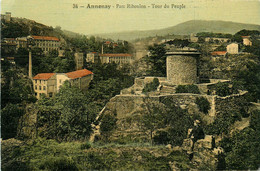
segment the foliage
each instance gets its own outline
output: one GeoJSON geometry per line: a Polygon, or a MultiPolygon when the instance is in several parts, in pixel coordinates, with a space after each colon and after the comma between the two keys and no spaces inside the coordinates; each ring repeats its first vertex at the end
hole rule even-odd
{"type": "Polygon", "coordinates": [[[207,114],[209,109],[210,109],[210,104],[208,100],[204,97],[196,97],[195,103],[198,105],[199,109],[199,111],[203,112],[203,113],[207,114]]]}
{"type": "Polygon", "coordinates": [[[151,55],[146,57],[146,61],[151,64],[151,70],[150,68],[147,72],[147,75],[158,76],[165,76],[166,74],[166,54],[165,56],[166,51],[163,44],[160,45],[156,44],[153,46],[149,46],[148,48],[151,54],[151,55]]]}
{"type": "Polygon", "coordinates": [[[85,139],[90,135],[91,131],[91,127],[90,125],[95,118],[96,114],[96,111],[92,109],[92,105],[88,104],[88,100],[81,91],[76,87],[72,86],[68,84],[64,84],[61,88],[58,94],[52,99],[43,98],[38,101],[38,106],[39,110],[38,114],[38,118],[39,135],[43,137],[52,138],[65,141],[74,140],[85,139]]]}
{"type": "Polygon", "coordinates": [[[159,170],[170,170],[169,162],[174,160],[179,169],[188,170],[191,166],[188,156],[184,153],[176,151],[171,152],[164,146],[145,146],[142,144],[131,144],[125,145],[109,144],[103,145],[93,144],[93,147],[87,150],[83,150],[79,147],[86,142],[68,142],[58,143],[53,140],[36,139],[36,140],[25,143],[19,147],[19,150],[6,150],[2,158],[2,170],[8,170],[7,166],[10,162],[14,163],[14,161],[19,162],[23,162],[27,169],[24,170],[50,170],[54,169],[59,170],[62,168],[65,170],[64,166],[71,169],[86,170],[159,170]],[[14,151],[16,151],[16,155],[14,155],[14,151]]]}
{"type": "Polygon", "coordinates": [[[109,134],[111,134],[111,130],[112,131],[117,128],[116,121],[117,123],[117,119],[115,115],[116,114],[106,114],[102,117],[101,122],[100,129],[101,135],[103,135],[107,141],[109,134]]]}
{"type": "Polygon", "coordinates": [[[80,146],[81,149],[88,149],[92,147],[92,145],[88,142],[85,143],[80,146]]]}
{"type": "Polygon", "coordinates": [[[64,157],[60,157],[56,158],[49,158],[46,160],[44,162],[40,167],[40,169],[48,170],[53,171],[64,170],[77,171],[78,169],[74,161],[71,159],[64,157]]]}
{"type": "Polygon", "coordinates": [[[189,40],[185,39],[184,40],[182,39],[176,39],[166,42],[171,45],[175,45],[176,47],[180,47],[181,48],[189,46],[190,43],[189,40]]]}
{"type": "Polygon", "coordinates": [[[257,170],[259,166],[260,150],[259,128],[255,130],[251,128],[247,128],[239,132],[237,132],[232,135],[232,137],[225,138],[221,141],[220,145],[224,148],[226,154],[225,158],[226,164],[226,168],[224,169],[231,170],[257,170]]]}
{"type": "Polygon", "coordinates": [[[207,32],[200,32],[196,34],[198,37],[209,37],[224,38],[230,38],[233,36],[230,34],[219,33],[207,32]]]}
{"type": "Polygon", "coordinates": [[[235,99],[230,99],[230,101],[222,101],[219,105],[223,106],[218,114],[218,116],[213,123],[210,124],[204,127],[205,133],[208,135],[219,135],[223,133],[226,134],[230,131],[230,126],[235,123],[235,121],[241,120],[242,117],[247,117],[247,112],[246,112],[248,104],[245,98],[239,97],[241,98],[235,99]]]}
{"type": "Polygon", "coordinates": [[[23,108],[16,106],[18,105],[8,103],[1,111],[1,130],[2,134],[1,135],[2,139],[7,139],[11,138],[16,137],[17,131],[17,126],[19,122],[19,118],[24,114],[24,112],[23,108]]]}
{"type": "Polygon", "coordinates": [[[216,95],[224,97],[225,96],[231,95],[232,93],[231,89],[229,88],[229,84],[224,82],[220,82],[218,83],[217,83],[215,88],[216,94],[216,95]]]}
{"type": "Polygon", "coordinates": [[[142,91],[142,93],[145,93],[157,90],[157,88],[159,85],[160,84],[158,78],[154,78],[152,82],[151,83],[147,83],[142,91]]]}
{"type": "Polygon", "coordinates": [[[148,134],[148,137],[150,137],[150,141],[153,146],[153,136],[154,132],[160,128],[164,127],[164,119],[166,115],[166,113],[165,106],[161,103],[153,101],[151,98],[147,97],[148,98],[144,98],[143,103],[144,113],[142,113],[140,120],[140,125],[144,132],[148,134]]]}
{"type": "Polygon", "coordinates": [[[176,88],[176,93],[187,93],[200,94],[200,92],[197,86],[195,85],[178,85],[176,88]]]}

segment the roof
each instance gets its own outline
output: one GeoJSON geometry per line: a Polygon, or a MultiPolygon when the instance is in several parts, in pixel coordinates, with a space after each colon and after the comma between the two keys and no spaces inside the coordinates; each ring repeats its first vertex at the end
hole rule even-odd
{"type": "Polygon", "coordinates": [[[39,40],[45,40],[54,41],[58,41],[60,40],[56,37],[52,37],[42,36],[32,36],[34,39],[39,40]]]}
{"type": "Polygon", "coordinates": [[[250,36],[240,36],[243,38],[250,38],[250,36]]]}
{"type": "Polygon", "coordinates": [[[226,55],[227,52],[225,51],[215,51],[210,54],[212,55],[226,55]]]}
{"type": "Polygon", "coordinates": [[[55,73],[41,73],[37,74],[34,78],[33,76],[33,79],[38,80],[46,80],[50,79],[54,74],[55,76],[55,73]]]}
{"type": "Polygon", "coordinates": [[[115,57],[128,56],[133,56],[130,54],[126,54],[120,53],[122,54],[100,54],[100,56],[107,57],[115,57]]]}
{"type": "Polygon", "coordinates": [[[69,78],[74,79],[83,77],[88,75],[93,74],[92,72],[86,69],[81,69],[83,70],[79,70],[71,72],[65,73],[69,78]]]}

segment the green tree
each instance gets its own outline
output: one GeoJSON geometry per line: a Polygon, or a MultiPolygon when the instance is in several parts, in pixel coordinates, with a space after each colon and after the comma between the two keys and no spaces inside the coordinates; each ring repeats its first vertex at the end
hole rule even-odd
{"type": "Polygon", "coordinates": [[[14,104],[10,104],[9,102],[1,111],[1,137],[4,139],[12,138],[16,137],[17,133],[17,126],[19,122],[19,118],[24,114],[24,109],[14,104]]]}
{"type": "Polygon", "coordinates": [[[147,71],[148,76],[149,75],[158,76],[165,76],[166,74],[166,51],[164,47],[165,46],[161,44],[161,45],[156,44],[153,46],[149,46],[148,48],[151,54],[151,55],[146,57],[146,60],[147,62],[152,64],[151,67],[151,69],[147,71]]]}
{"type": "Polygon", "coordinates": [[[164,127],[164,119],[166,115],[166,110],[165,106],[161,103],[154,101],[151,98],[147,97],[143,99],[143,106],[144,110],[141,114],[140,125],[143,130],[144,128],[144,131],[149,137],[151,145],[153,145],[153,136],[155,132],[156,131],[160,128],[164,127]]]}

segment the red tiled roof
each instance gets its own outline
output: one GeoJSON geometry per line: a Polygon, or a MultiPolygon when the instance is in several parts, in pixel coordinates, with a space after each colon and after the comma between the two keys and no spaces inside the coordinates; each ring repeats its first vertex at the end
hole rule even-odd
{"type": "Polygon", "coordinates": [[[243,38],[250,38],[250,36],[240,36],[243,38]]]}
{"type": "Polygon", "coordinates": [[[110,41],[106,41],[105,44],[110,44],[111,42],[110,41]]]}
{"type": "Polygon", "coordinates": [[[100,56],[109,57],[114,57],[127,56],[133,56],[130,54],[100,54],[100,56]]]}
{"type": "Polygon", "coordinates": [[[215,51],[210,54],[212,55],[224,55],[228,52],[224,51],[215,51]]]}
{"type": "Polygon", "coordinates": [[[33,79],[42,80],[47,80],[51,78],[55,73],[39,73],[41,74],[37,74],[34,78],[33,76],[33,79]]]}
{"type": "Polygon", "coordinates": [[[42,36],[31,36],[35,39],[40,40],[47,40],[54,41],[58,41],[60,40],[56,37],[52,37],[42,36]]]}
{"type": "Polygon", "coordinates": [[[93,74],[92,72],[86,69],[81,69],[83,70],[79,70],[67,73],[66,74],[69,78],[74,79],[83,77],[88,75],[93,74]]]}

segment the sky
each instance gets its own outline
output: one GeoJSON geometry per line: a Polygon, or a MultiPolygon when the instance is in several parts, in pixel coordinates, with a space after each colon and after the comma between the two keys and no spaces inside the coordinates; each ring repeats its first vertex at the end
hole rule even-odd
{"type": "Polygon", "coordinates": [[[189,20],[219,20],[253,24],[260,24],[260,0],[159,0],[78,0],[1,0],[1,14],[7,12],[11,12],[13,17],[20,17],[30,19],[43,24],[54,27],[59,26],[63,29],[88,35],[95,34],[139,30],[149,30],[160,29],[170,27],[189,20]],[[110,9],[105,8],[99,9],[94,9],[86,8],[88,4],[93,5],[111,5],[110,9]],[[147,7],[145,8],[127,8],[127,4],[139,5],[140,4],[147,7]],[[172,4],[185,6],[186,7],[181,9],[172,7],[172,4]],[[162,8],[152,8],[153,4],[158,5],[162,5],[162,8]],[[125,8],[117,8],[117,5],[125,5],[125,8]],[[73,4],[78,5],[78,8],[73,8],[73,4]],[[169,8],[164,8],[165,4],[169,6],[169,8]]]}

